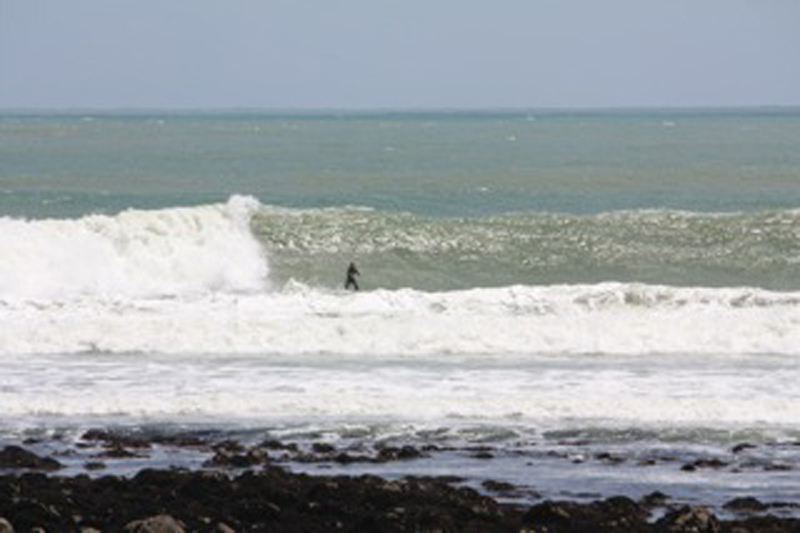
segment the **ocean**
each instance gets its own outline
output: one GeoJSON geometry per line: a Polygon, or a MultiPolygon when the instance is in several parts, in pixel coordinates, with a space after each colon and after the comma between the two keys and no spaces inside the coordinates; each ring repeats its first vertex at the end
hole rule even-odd
{"type": "MultiPolygon", "coordinates": [[[[679,501],[716,505],[743,494],[774,502],[800,502],[800,109],[716,109],[712,110],[601,110],[446,112],[6,112],[0,116],[0,444],[35,442],[45,452],[59,453],[92,427],[146,435],[194,433],[247,442],[275,439],[307,446],[320,441],[355,452],[383,445],[410,445],[438,452],[409,462],[290,464],[298,472],[386,475],[457,475],[476,487],[489,478],[516,484],[518,499],[590,499],[620,494],[639,497],[659,489],[679,501]],[[345,269],[353,260],[361,271],[359,293],[343,290],[345,269]]],[[[109,461],[110,471],[123,473],[147,466],[200,466],[192,453],[167,452],[147,459],[109,461]]],[[[82,472],[86,457],[67,456],[68,472],[82,472]]]]}

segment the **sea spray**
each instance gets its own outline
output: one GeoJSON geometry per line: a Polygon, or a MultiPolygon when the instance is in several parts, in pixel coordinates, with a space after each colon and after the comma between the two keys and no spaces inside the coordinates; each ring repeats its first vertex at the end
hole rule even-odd
{"type": "Polygon", "coordinates": [[[249,221],[259,202],[249,197],[235,196],[224,204],[154,210],[126,210],[114,216],[92,215],[74,219],[27,220],[7,218],[0,219],[0,301],[25,299],[60,300],[79,297],[163,297],[208,292],[242,292],[263,290],[267,281],[268,265],[262,248],[250,231],[249,221]]]}

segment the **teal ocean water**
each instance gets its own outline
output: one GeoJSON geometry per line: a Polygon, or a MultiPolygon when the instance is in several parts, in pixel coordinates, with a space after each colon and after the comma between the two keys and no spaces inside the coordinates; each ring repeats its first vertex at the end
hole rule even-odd
{"type": "MultiPolygon", "coordinates": [[[[800,378],[800,109],[719,110],[299,113],[240,112],[0,114],[0,440],[8,442],[46,434],[78,435],[86,427],[113,426],[132,431],[168,431],[185,427],[309,441],[322,439],[355,448],[388,442],[493,447],[492,476],[524,484],[535,478],[538,493],[640,494],[667,487],[686,500],[705,498],[715,504],[740,493],[785,500],[800,498],[791,474],[800,468],[800,396],[795,385],[800,378]],[[731,446],[745,440],[755,445],[725,472],[689,478],[663,455],[689,460],[728,455],[731,446]],[[350,260],[358,263],[362,292],[343,291],[344,271],[350,260]],[[590,457],[609,450],[629,458],[629,467],[610,467],[590,457]]],[[[490,473],[456,452],[443,460],[415,463],[389,475],[457,470],[476,480],[490,473]]]]}
{"type": "Polygon", "coordinates": [[[363,261],[373,287],[442,289],[565,282],[637,281],[683,285],[748,285],[780,289],[798,287],[796,228],[800,193],[800,112],[793,110],[470,113],[252,114],[6,115],[0,122],[0,213],[10,217],[74,219],[88,214],[114,214],[133,208],[149,210],[223,202],[233,195],[251,195],[264,206],[253,219],[254,233],[271,252],[275,278],[338,284],[340,264],[353,256],[363,261]]]}

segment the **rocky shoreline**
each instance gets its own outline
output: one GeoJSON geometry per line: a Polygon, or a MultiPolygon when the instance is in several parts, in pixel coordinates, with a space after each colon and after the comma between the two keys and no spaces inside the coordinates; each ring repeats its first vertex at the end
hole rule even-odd
{"type": "Polygon", "coordinates": [[[380,532],[424,531],[453,532],[716,532],[800,532],[800,519],[769,514],[778,504],[765,504],[753,498],[736,498],[725,505],[735,516],[734,520],[719,518],[707,507],[672,504],[668,495],[656,492],[638,500],[619,496],[586,503],[547,500],[531,505],[503,503],[499,495],[515,492],[515,486],[497,481],[484,481],[485,493],[461,485],[457,477],[408,477],[392,481],[372,475],[350,476],[321,476],[288,472],[280,458],[291,457],[295,461],[406,461],[436,451],[409,446],[381,448],[371,455],[352,455],[321,442],[303,451],[294,444],[270,440],[248,448],[237,441],[208,442],[191,436],[145,439],[95,430],[85,433],[80,442],[98,451],[84,465],[85,473],[66,476],[57,474],[63,467],[57,458],[39,455],[22,446],[7,445],[0,452],[0,533],[33,531],[58,532],[223,532],[238,531],[303,532],[341,531],[380,532]],[[104,474],[105,461],[139,457],[154,445],[203,448],[209,455],[201,469],[143,469],[132,476],[104,474]]]}

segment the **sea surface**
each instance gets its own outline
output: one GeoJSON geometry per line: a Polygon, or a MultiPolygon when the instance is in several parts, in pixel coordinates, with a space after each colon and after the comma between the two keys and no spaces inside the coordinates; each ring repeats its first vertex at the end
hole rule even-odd
{"type": "MultiPolygon", "coordinates": [[[[291,468],[318,473],[375,473],[386,476],[455,474],[476,486],[488,478],[526,487],[520,497],[589,499],[619,494],[638,497],[658,489],[681,501],[718,505],[738,495],[800,504],[800,110],[794,109],[426,112],[93,112],[0,114],[0,443],[41,442],[47,452],[66,446],[91,427],[149,435],[188,432],[253,442],[270,438],[299,443],[327,442],[354,452],[386,444],[437,447],[430,458],[383,464],[296,464],[291,468]],[[343,290],[344,272],[352,260],[361,272],[359,293],[343,290]],[[724,465],[687,471],[683,465],[715,459],[724,465]]],[[[194,457],[167,454],[134,466],[196,466],[194,457]]]]}

